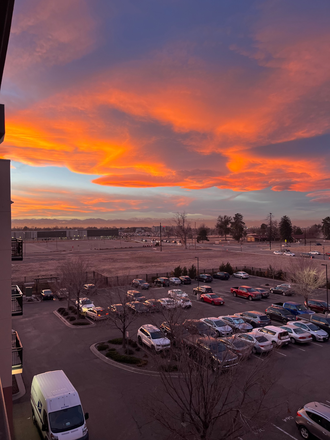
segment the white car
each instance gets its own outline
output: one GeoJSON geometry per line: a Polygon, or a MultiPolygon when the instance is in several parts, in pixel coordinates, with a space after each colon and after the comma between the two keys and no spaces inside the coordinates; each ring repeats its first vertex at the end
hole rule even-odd
{"type": "Polygon", "coordinates": [[[292,252],[284,252],[283,255],[293,257],[296,255],[292,252]]]}
{"type": "Polygon", "coordinates": [[[207,318],[203,318],[199,320],[203,322],[211,327],[216,331],[219,336],[230,336],[234,333],[233,332],[232,328],[223,320],[219,318],[215,317],[211,317],[207,318]]]}
{"type": "Polygon", "coordinates": [[[176,285],[180,285],[181,284],[181,280],[179,278],[175,277],[170,277],[169,280],[170,284],[176,285]]]}
{"type": "Polygon", "coordinates": [[[287,331],[289,335],[291,343],[307,343],[312,341],[312,337],[309,332],[306,331],[301,328],[290,326],[289,326],[283,325],[285,326],[281,326],[281,328],[287,331]]]}
{"type": "Polygon", "coordinates": [[[309,254],[312,255],[321,255],[321,253],[317,251],[310,251],[309,254]]]}
{"type": "MultiPolygon", "coordinates": [[[[79,299],[79,305],[82,313],[86,313],[87,310],[95,307],[94,303],[88,298],[84,297],[79,299]]],[[[77,302],[76,300],[76,304],[77,306],[77,302]]]]}
{"type": "Polygon", "coordinates": [[[249,274],[243,271],[239,271],[232,274],[234,275],[232,276],[243,279],[247,279],[249,278],[249,274]]]}
{"type": "Polygon", "coordinates": [[[86,317],[90,318],[96,321],[100,320],[104,320],[108,318],[109,316],[109,311],[101,307],[96,307],[92,308],[88,308],[86,311],[86,317]]]}
{"type": "Polygon", "coordinates": [[[185,298],[189,298],[187,293],[180,289],[172,289],[168,291],[168,295],[170,298],[179,299],[185,298]]]}
{"type": "Polygon", "coordinates": [[[324,342],[328,341],[329,337],[328,333],[313,323],[306,321],[294,321],[292,322],[288,322],[286,326],[290,326],[302,329],[307,332],[309,332],[313,340],[317,341],[324,342]]]}
{"type": "Polygon", "coordinates": [[[177,307],[178,307],[178,302],[171,298],[162,298],[158,300],[158,301],[163,308],[168,309],[173,309],[177,307]]]}
{"type": "Polygon", "coordinates": [[[273,253],[276,255],[281,255],[284,253],[281,251],[276,251],[276,249],[273,253]]]}
{"type": "Polygon", "coordinates": [[[288,332],[282,328],[270,325],[271,326],[267,326],[260,328],[256,328],[250,333],[254,336],[257,335],[261,335],[265,336],[265,338],[272,342],[273,345],[276,346],[281,347],[285,345],[289,345],[290,339],[288,332]]]}
{"type": "Polygon", "coordinates": [[[165,350],[170,348],[170,341],[164,334],[160,329],[153,325],[149,324],[145,324],[138,329],[137,334],[138,341],[140,345],[144,344],[157,352],[165,350]]]}
{"type": "Polygon", "coordinates": [[[177,304],[177,307],[182,307],[183,309],[187,309],[192,307],[192,303],[189,298],[185,297],[181,298],[177,298],[176,300],[177,304]]]}

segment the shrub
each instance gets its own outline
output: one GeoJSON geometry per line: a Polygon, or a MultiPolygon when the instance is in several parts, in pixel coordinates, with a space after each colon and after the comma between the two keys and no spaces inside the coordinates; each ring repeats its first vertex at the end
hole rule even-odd
{"type": "Polygon", "coordinates": [[[170,364],[168,365],[162,365],[160,366],[160,370],[167,372],[177,372],[178,370],[178,366],[176,365],[170,364]]]}
{"type": "Polygon", "coordinates": [[[108,351],[105,356],[117,362],[130,364],[137,365],[141,364],[145,365],[146,363],[146,361],[142,361],[142,360],[133,356],[119,354],[116,350],[108,350],[108,351]]]}
{"type": "Polygon", "coordinates": [[[61,315],[65,312],[65,308],[61,307],[58,309],[58,313],[62,314],[61,315]]]}
{"type": "Polygon", "coordinates": [[[69,311],[74,312],[76,312],[76,307],[74,306],[69,306],[68,310],[69,308],[69,311]]]}
{"type": "Polygon", "coordinates": [[[72,322],[76,320],[76,317],[74,316],[70,316],[66,319],[71,322],[72,322]]]}
{"type": "Polygon", "coordinates": [[[73,325],[80,326],[90,325],[91,324],[87,321],[82,320],[78,320],[75,322],[73,322],[73,325]]]}
{"type": "Polygon", "coordinates": [[[188,275],[188,271],[186,267],[187,266],[184,266],[182,271],[182,275],[185,276],[187,276],[188,275]]]}
{"type": "Polygon", "coordinates": [[[114,338],[116,339],[108,340],[108,344],[109,343],[116,345],[121,345],[123,341],[122,342],[122,338],[114,338]]]}
{"type": "Polygon", "coordinates": [[[134,354],[134,350],[133,350],[129,348],[128,347],[125,351],[125,354],[129,355],[133,355],[134,354]]]}
{"type": "Polygon", "coordinates": [[[195,279],[196,277],[196,268],[193,264],[191,267],[191,268],[188,269],[188,274],[190,278],[195,279]]]}
{"type": "Polygon", "coordinates": [[[227,261],[225,268],[225,272],[228,272],[231,276],[234,272],[234,271],[230,263],[228,262],[227,261]]]}
{"type": "Polygon", "coordinates": [[[180,277],[182,274],[182,269],[180,265],[176,267],[173,272],[174,277],[180,277]]]}
{"type": "Polygon", "coordinates": [[[131,339],[128,340],[128,345],[131,346],[131,347],[137,349],[135,348],[139,348],[137,342],[131,339]]]}
{"type": "Polygon", "coordinates": [[[108,344],[104,343],[99,343],[96,348],[97,348],[98,351],[103,351],[108,349],[109,348],[108,344]]]}
{"type": "Polygon", "coordinates": [[[65,311],[64,311],[62,315],[62,316],[67,317],[69,314],[69,312],[65,311]]]}

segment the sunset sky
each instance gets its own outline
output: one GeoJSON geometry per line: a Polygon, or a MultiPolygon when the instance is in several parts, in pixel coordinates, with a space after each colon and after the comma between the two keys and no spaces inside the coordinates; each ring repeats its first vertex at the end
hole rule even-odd
{"type": "Polygon", "coordinates": [[[191,220],[213,220],[219,215],[241,213],[247,221],[263,222],[270,211],[276,219],[287,214],[297,224],[320,222],[330,211],[330,2],[325,0],[272,0],[266,1],[222,0],[16,0],[11,34],[0,100],[6,107],[6,139],[0,146],[0,157],[12,160],[12,219],[46,218],[79,219],[92,218],[159,221],[172,218],[175,212],[187,212],[191,220]]]}

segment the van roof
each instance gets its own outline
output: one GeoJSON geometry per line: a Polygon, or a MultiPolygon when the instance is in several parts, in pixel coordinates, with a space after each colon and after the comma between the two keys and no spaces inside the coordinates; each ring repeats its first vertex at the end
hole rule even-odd
{"type": "Polygon", "coordinates": [[[65,374],[63,370],[56,370],[47,372],[34,376],[33,380],[37,381],[41,390],[45,400],[50,399],[56,398],[56,397],[71,393],[77,393],[76,389],[73,386],[65,374]]]}

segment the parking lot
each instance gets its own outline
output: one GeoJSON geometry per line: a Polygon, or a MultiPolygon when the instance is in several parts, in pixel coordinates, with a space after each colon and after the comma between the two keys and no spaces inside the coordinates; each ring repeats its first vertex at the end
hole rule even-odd
{"type": "MultiPolygon", "coordinates": [[[[114,329],[109,323],[99,322],[94,327],[73,329],[67,327],[51,312],[64,304],[58,301],[51,301],[25,305],[23,317],[13,318],[13,328],[19,332],[24,348],[23,378],[27,389],[26,395],[14,403],[15,433],[17,440],[23,438],[34,440],[40,438],[30,418],[29,389],[33,375],[46,371],[57,369],[63,369],[78,390],[85,410],[91,414],[88,423],[91,439],[100,440],[110,438],[136,440],[169,439],[170,435],[166,432],[153,420],[145,409],[145,403],[150,397],[150,390],[157,390],[159,383],[157,377],[149,376],[146,372],[132,373],[109,365],[94,357],[90,350],[91,344],[119,336],[118,330],[114,329]]],[[[330,388],[328,378],[330,355],[330,344],[312,342],[307,345],[291,345],[275,350],[276,367],[279,373],[279,378],[269,398],[276,409],[265,426],[255,428],[255,433],[244,436],[244,440],[255,438],[272,440],[286,438],[298,439],[299,435],[294,422],[296,412],[303,404],[314,400],[330,403],[330,388]]],[[[185,318],[197,318],[226,315],[249,310],[263,311],[274,302],[283,301],[284,296],[271,294],[269,298],[253,302],[240,298],[234,298],[230,292],[230,287],[244,285],[260,287],[266,283],[274,287],[278,282],[255,277],[244,280],[231,277],[228,281],[215,280],[210,284],[215,292],[220,294],[226,302],[224,306],[214,306],[198,301],[192,291],[197,282],[182,287],[188,294],[193,304],[192,309],[182,311],[185,318]]],[[[164,318],[160,315],[154,314],[151,316],[139,316],[130,329],[130,337],[136,340],[136,331],[139,326],[150,321],[160,324],[164,318]]],[[[93,298],[95,305],[108,306],[111,299],[109,291],[100,289],[97,295],[93,298]]],[[[166,297],[168,288],[151,288],[143,292],[147,298],[157,298],[166,297]]],[[[263,359],[254,355],[248,362],[262,363],[263,359]]],[[[299,302],[304,302],[297,294],[289,299],[299,302]]]]}

